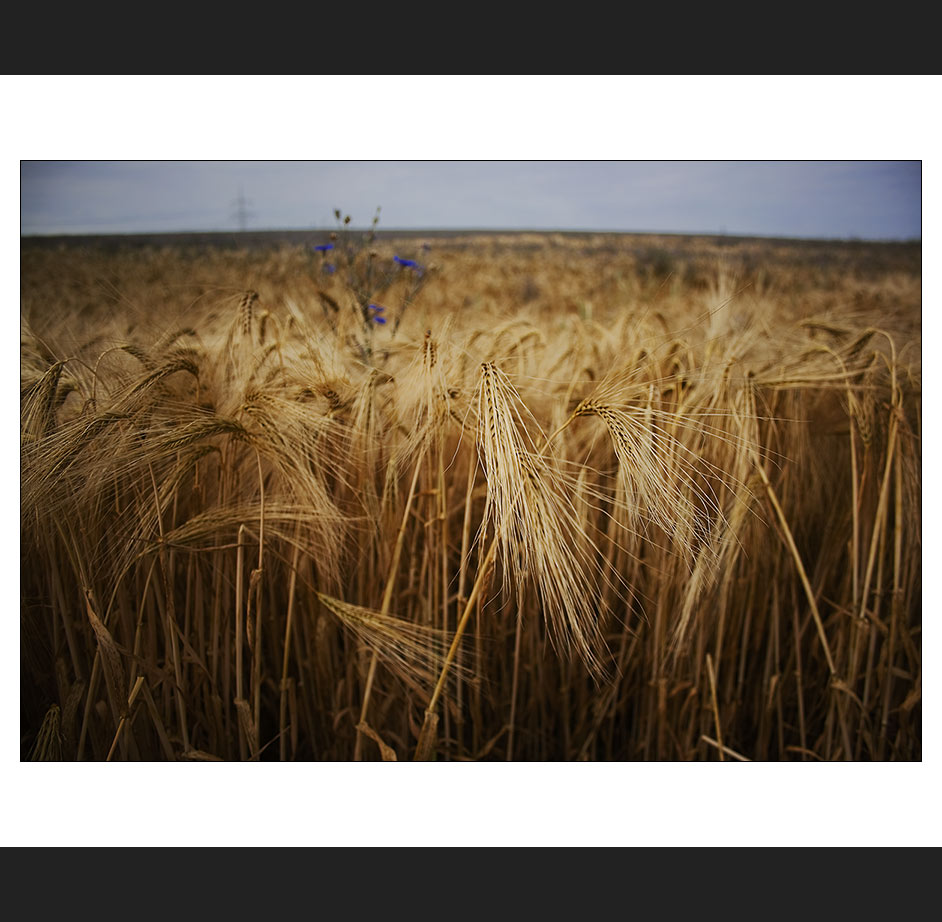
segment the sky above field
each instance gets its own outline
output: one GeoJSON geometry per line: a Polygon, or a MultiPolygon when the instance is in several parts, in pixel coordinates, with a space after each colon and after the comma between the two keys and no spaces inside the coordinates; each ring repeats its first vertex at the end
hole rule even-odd
{"type": "Polygon", "coordinates": [[[22,160],[21,165],[21,234],[111,234],[159,232],[313,229],[333,228],[335,207],[352,216],[354,226],[366,226],[381,206],[381,229],[515,229],[727,234],[783,237],[900,240],[921,238],[922,165],[920,161],[838,160],[747,161],[743,160],[314,160],[310,161],[178,160],[22,160]]]}

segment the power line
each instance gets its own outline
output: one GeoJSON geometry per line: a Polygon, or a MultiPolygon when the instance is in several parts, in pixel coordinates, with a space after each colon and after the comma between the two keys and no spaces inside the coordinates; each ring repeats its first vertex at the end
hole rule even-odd
{"type": "Polygon", "coordinates": [[[233,218],[237,221],[240,231],[243,232],[247,230],[248,220],[256,215],[250,208],[251,202],[246,199],[240,187],[238,196],[234,203],[234,211],[233,218]]]}

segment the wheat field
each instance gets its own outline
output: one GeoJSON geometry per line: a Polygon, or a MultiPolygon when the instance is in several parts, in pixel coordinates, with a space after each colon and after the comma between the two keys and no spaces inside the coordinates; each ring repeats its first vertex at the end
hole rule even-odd
{"type": "Polygon", "coordinates": [[[21,494],[20,747],[23,760],[550,761],[921,760],[921,247],[917,245],[627,235],[497,234],[398,237],[342,228],[303,243],[264,247],[52,245],[23,241],[21,256],[21,494]]]}

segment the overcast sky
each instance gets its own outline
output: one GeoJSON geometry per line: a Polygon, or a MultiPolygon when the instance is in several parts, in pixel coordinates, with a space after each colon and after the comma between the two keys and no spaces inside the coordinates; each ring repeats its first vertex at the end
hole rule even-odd
{"type": "Polygon", "coordinates": [[[382,228],[438,229],[445,228],[640,231],[830,238],[913,239],[921,236],[921,162],[915,161],[676,161],[588,160],[576,161],[238,161],[23,161],[21,167],[21,231],[22,235],[199,231],[324,228],[332,226],[335,206],[352,215],[355,224],[367,225],[380,205],[382,228]]]}

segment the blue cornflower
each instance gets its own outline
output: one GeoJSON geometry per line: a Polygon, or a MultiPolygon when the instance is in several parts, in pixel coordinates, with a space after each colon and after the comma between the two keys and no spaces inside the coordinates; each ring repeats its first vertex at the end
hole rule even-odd
{"type": "Polygon", "coordinates": [[[324,253],[328,251],[334,249],[334,244],[330,243],[314,246],[313,249],[315,251],[324,253]]]}
{"type": "Polygon", "coordinates": [[[322,269],[322,271],[328,274],[333,274],[336,270],[336,266],[332,263],[325,263],[322,269]]]}
{"type": "Polygon", "coordinates": [[[394,258],[395,262],[406,268],[420,268],[417,262],[413,260],[408,259],[404,259],[395,254],[394,258]]]}
{"type": "Polygon", "coordinates": [[[371,303],[368,308],[372,314],[372,320],[377,323],[381,324],[385,324],[387,321],[385,317],[381,316],[386,310],[385,306],[371,303]]]}

